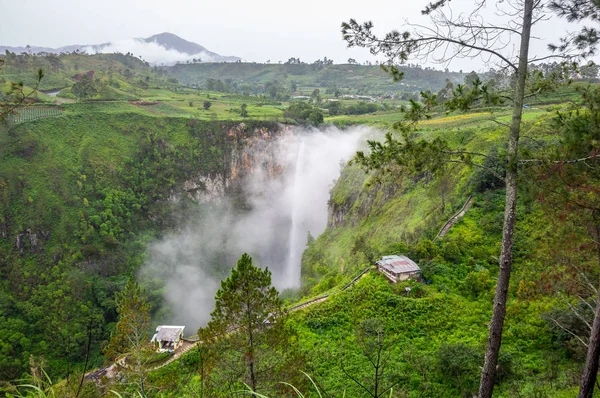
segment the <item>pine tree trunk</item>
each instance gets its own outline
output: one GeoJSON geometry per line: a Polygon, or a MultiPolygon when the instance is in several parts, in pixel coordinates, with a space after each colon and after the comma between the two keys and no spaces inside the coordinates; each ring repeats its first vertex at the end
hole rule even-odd
{"type": "Polygon", "coordinates": [[[599,296],[599,300],[597,304],[588,347],[585,366],[580,382],[580,390],[577,398],[592,398],[599,366],[600,346],[600,294],[599,296]]]}
{"type": "MultiPolygon", "coordinates": [[[[599,366],[600,348],[600,294],[599,294],[592,326],[586,359],[585,367],[581,377],[578,398],[592,398],[597,376],[599,366]]],[[[596,238],[599,267],[600,269],[600,225],[597,224],[596,231],[596,238]]]]}
{"type": "Polygon", "coordinates": [[[489,327],[488,343],[480,381],[479,398],[492,398],[498,357],[501,345],[503,326],[506,313],[506,306],[512,262],[513,237],[516,218],[517,185],[518,169],[518,145],[522,116],[527,69],[529,45],[532,22],[533,6],[534,0],[525,0],[522,27],[518,69],[513,111],[508,140],[508,161],[505,181],[506,187],[506,195],[501,255],[499,262],[500,270],[495,294],[492,318],[489,327]]]}
{"type": "Polygon", "coordinates": [[[79,397],[85,378],[89,360],[89,355],[91,350],[92,334],[92,326],[88,324],[88,342],[86,347],[86,351],[84,367],[82,375],[75,397],[79,397]]]}

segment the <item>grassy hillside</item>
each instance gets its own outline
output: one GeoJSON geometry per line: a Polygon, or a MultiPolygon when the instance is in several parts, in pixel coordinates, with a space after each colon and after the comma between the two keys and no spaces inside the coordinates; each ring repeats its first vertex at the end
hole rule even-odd
{"type": "MultiPolygon", "coordinates": [[[[485,349],[501,239],[504,192],[501,186],[490,186],[491,176],[480,169],[453,163],[442,175],[394,173],[377,181],[377,175],[367,175],[355,165],[346,167],[331,192],[329,229],[309,244],[303,258],[304,291],[311,296],[334,289],[381,255],[404,254],[421,264],[425,283],[403,283],[393,287],[380,276],[362,281],[353,289],[300,316],[295,325],[303,332],[307,347],[320,347],[319,353],[313,357],[314,374],[327,389],[352,391],[351,396],[360,395],[360,388],[343,372],[343,365],[358,372],[368,367],[358,347],[356,325],[373,318],[383,321],[392,361],[388,372],[400,373],[399,396],[469,396],[477,391],[480,361],[485,349]],[[434,239],[444,222],[459,209],[470,194],[474,196],[474,205],[443,239],[434,239]],[[336,349],[325,342],[337,341],[336,349]],[[404,290],[405,285],[412,288],[409,295],[404,290]]],[[[555,207],[545,199],[540,182],[546,179],[548,171],[543,168],[523,174],[515,239],[514,264],[500,366],[500,379],[494,396],[504,397],[525,396],[565,397],[576,395],[577,376],[584,359],[584,346],[557,324],[575,316],[566,303],[576,301],[577,290],[589,302],[595,299],[578,281],[582,274],[597,277],[597,260],[582,220],[573,224],[566,210],[555,207]]],[[[494,147],[501,153],[505,130],[479,112],[458,117],[440,117],[421,123],[421,136],[429,138],[442,137],[456,147],[491,154],[494,147]]],[[[557,110],[568,111],[569,105],[526,110],[524,121],[522,152],[528,152],[550,143],[555,150],[561,143],[556,138],[557,110]]]]}
{"type": "MultiPolygon", "coordinates": [[[[373,386],[373,369],[369,362],[368,328],[379,328],[384,357],[387,363],[382,385],[393,385],[391,397],[466,397],[476,393],[491,311],[501,238],[504,190],[487,172],[454,163],[442,175],[397,173],[387,176],[367,175],[356,166],[346,166],[331,192],[329,228],[315,240],[309,239],[303,258],[303,297],[314,297],[324,293],[334,293],[328,300],[290,315],[286,323],[295,332],[296,346],[305,362],[303,369],[315,380],[316,388],[308,379],[294,378],[295,385],[308,396],[318,396],[316,389],[329,396],[365,396],[364,386],[373,386]],[[371,271],[353,287],[342,292],[340,288],[378,256],[403,253],[418,262],[422,269],[424,281],[409,281],[393,285],[379,274],[371,271]],[[444,222],[459,209],[470,194],[474,199],[473,206],[443,239],[434,239],[444,222]]],[[[597,275],[595,254],[587,242],[586,227],[540,197],[538,182],[545,178],[537,169],[523,175],[516,233],[514,269],[495,396],[501,397],[529,396],[550,397],[569,397],[576,394],[578,376],[585,352],[578,340],[557,326],[552,319],[558,319],[577,330],[582,327],[565,302],[576,303],[575,295],[582,294],[588,302],[594,300],[577,281],[577,273],[597,275]]],[[[440,115],[421,124],[419,134],[427,138],[443,137],[452,144],[470,151],[502,152],[503,127],[490,120],[488,111],[480,111],[465,115],[440,115]]],[[[181,360],[152,373],[150,378],[160,397],[187,396],[207,388],[216,396],[227,396],[229,387],[214,383],[227,375],[227,369],[206,367],[202,350],[184,354],[181,360]]],[[[570,104],[532,107],[524,112],[523,151],[528,152],[544,142],[556,144],[556,111],[567,112],[570,104]]],[[[264,386],[268,396],[295,396],[292,389],[264,386]]],[[[508,116],[501,110],[493,110],[499,121],[508,116]]]]}
{"type": "MultiPolygon", "coordinates": [[[[57,97],[38,93],[34,103],[20,109],[15,117],[0,126],[0,380],[15,380],[26,374],[33,358],[55,378],[67,377],[72,385],[89,353],[91,368],[103,364],[100,351],[109,339],[117,318],[115,295],[144,260],[148,242],[182,223],[187,206],[197,206],[182,195],[181,184],[191,174],[227,173],[232,151],[262,128],[277,130],[289,104],[265,93],[269,83],[307,93],[320,87],[325,98],[335,96],[332,89],[381,94],[426,88],[459,75],[408,68],[404,87],[392,82],[375,66],[323,65],[192,64],[175,66],[168,77],[129,55],[68,55],[53,58],[26,56],[9,59],[1,77],[7,81],[22,80],[31,89],[35,69],[41,67],[48,71],[41,89],[62,89],[57,97]],[[78,74],[93,71],[98,92],[86,101],[76,100],[72,88],[78,74]],[[221,79],[238,88],[228,93],[202,88],[207,79],[221,79]]],[[[435,174],[393,171],[390,175],[367,174],[356,165],[346,165],[331,190],[329,227],[317,239],[309,238],[302,262],[302,286],[299,292],[286,292],[289,302],[335,292],[329,300],[293,314],[287,319],[299,363],[316,381],[318,388],[333,396],[364,396],[357,380],[369,383],[371,368],[363,351],[366,336],[378,329],[390,361],[384,382],[395,383],[391,397],[444,397],[471,396],[476,389],[489,321],[500,246],[504,191],[487,171],[454,162],[435,174]],[[406,254],[421,265],[424,280],[392,285],[373,271],[344,293],[339,289],[380,255],[406,254]],[[475,204],[443,239],[434,239],[444,222],[458,210],[471,195],[475,204]]],[[[497,396],[573,397],[585,350],[577,339],[556,325],[556,318],[585,335],[585,323],[572,314],[567,303],[587,308],[594,296],[581,287],[581,274],[597,281],[598,274],[587,225],[572,214],[577,208],[560,208],[544,198],[553,193],[541,187],[551,173],[539,168],[523,174],[518,212],[514,268],[497,390],[497,396]]],[[[523,153],[552,152],[570,139],[583,142],[582,134],[596,134],[596,124],[585,122],[586,110],[570,111],[580,100],[572,86],[532,100],[524,111],[523,153]],[[556,123],[570,114],[581,131],[573,139],[556,123]]],[[[455,147],[486,154],[499,163],[511,109],[500,106],[464,114],[440,113],[420,123],[417,135],[429,139],[441,137],[455,147]]],[[[197,349],[149,375],[155,397],[198,396],[212,373],[214,380],[230,379],[231,385],[210,384],[212,396],[225,396],[240,384],[197,349]]],[[[325,123],[340,125],[369,124],[386,129],[402,117],[398,99],[382,99],[377,110],[364,115],[326,113],[327,101],[314,102],[326,114],[325,123]]],[[[152,286],[147,297],[156,310],[162,306],[162,286],[152,286]]],[[[296,371],[291,382],[316,397],[311,383],[296,371]]],[[[278,396],[296,396],[277,383],[278,396]]],[[[89,383],[90,398],[103,393],[89,383]]],[[[342,100],[345,107],[362,102],[353,98],[342,100]]],[[[592,197],[597,181],[590,177],[588,189],[592,197]]],[[[130,384],[110,386],[133,393],[130,384]]]]}
{"type": "Polygon", "coordinates": [[[294,83],[297,88],[293,90],[310,94],[313,89],[318,88],[324,91],[328,88],[337,88],[345,92],[354,94],[359,93],[377,95],[394,93],[413,92],[424,90],[438,90],[446,85],[446,79],[455,82],[462,82],[465,74],[454,72],[447,72],[424,69],[417,67],[408,67],[402,68],[405,74],[405,79],[401,82],[393,82],[389,75],[378,66],[370,66],[346,64],[338,65],[324,65],[319,63],[307,64],[266,64],[244,63],[224,63],[219,64],[203,63],[174,65],[167,72],[186,85],[204,86],[209,78],[218,79],[235,83],[238,88],[246,87],[249,92],[266,84],[274,82],[289,89],[294,83]]]}

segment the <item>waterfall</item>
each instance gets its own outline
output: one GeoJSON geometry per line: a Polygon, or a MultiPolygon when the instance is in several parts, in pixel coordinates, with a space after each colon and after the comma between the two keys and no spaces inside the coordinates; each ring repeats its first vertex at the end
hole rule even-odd
{"type": "Polygon", "coordinates": [[[305,188],[302,180],[305,164],[305,140],[300,136],[300,143],[298,147],[295,164],[294,177],[292,183],[291,196],[291,221],[289,239],[289,245],[288,258],[285,271],[286,278],[290,286],[298,286],[300,279],[300,267],[301,257],[304,246],[303,242],[307,232],[302,231],[303,222],[302,211],[305,204],[301,197],[305,188]]]}
{"type": "MultiPolygon", "coordinates": [[[[140,272],[142,279],[165,281],[164,293],[170,316],[164,323],[190,325],[193,329],[206,324],[214,305],[214,295],[222,279],[226,278],[242,253],[250,253],[256,266],[268,267],[272,274],[272,283],[277,289],[296,288],[300,285],[302,253],[305,249],[306,237],[309,231],[316,239],[327,227],[327,205],[331,188],[346,160],[351,158],[370,130],[365,128],[309,130],[298,128],[288,134],[273,140],[266,140],[263,146],[254,146],[244,159],[246,169],[235,195],[211,203],[199,204],[196,210],[187,212],[185,221],[180,230],[164,237],[150,246],[148,259],[140,272]]],[[[191,186],[213,190],[202,175],[191,186]]]]}

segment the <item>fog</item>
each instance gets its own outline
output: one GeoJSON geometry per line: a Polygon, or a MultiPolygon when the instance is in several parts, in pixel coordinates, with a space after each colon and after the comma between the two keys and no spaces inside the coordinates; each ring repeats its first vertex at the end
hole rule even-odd
{"type": "Polygon", "coordinates": [[[215,61],[209,53],[203,52],[197,54],[191,55],[177,51],[173,49],[168,49],[155,42],[147,42],[137,39],[129,39],[112,42],[101,47],[93,46],[86,47],[84,51],[92,55],[97,52],[104,53],[126,53],[131,52],[134,56],[142,58],[143,60],[155,65],[171,65],[179,62],[184,63],[196,59],[202,59],[203,62],[211,62],[215,61]]]}
{"type": "Polygon", "coordinates": [[[150,246],[147,261],[140,273],[142,281],[162,279],[165,284],[162,293],[169,310],[158,316],[160,321],[186,325],[193,330],[209,321],[214,304],[214,296],[222,279],[226,278],[238,258],[245,252],[253,257],[254,264],[272,271],[274,285],[280,290],[299,287],[301,257],[306,245],[308,231],[316,238],[326,228],[329,192],[342,167],[352,156],[372,130],[365,128],[355,128],[343,131],[333,128],[322,130],[296,130],[279,138],[269,153],[259,154],[256,166],[241,184],[241,194],[234,198],[224,198],[217,203],[199,204],[185,217],[188,221],[179,232],[168,236],[150,246]],[[280,174],[274,178],[269,170],[273,161],[282,168],[280,174]],[[240,197],[246,202],[240,207],[240,197]]]}

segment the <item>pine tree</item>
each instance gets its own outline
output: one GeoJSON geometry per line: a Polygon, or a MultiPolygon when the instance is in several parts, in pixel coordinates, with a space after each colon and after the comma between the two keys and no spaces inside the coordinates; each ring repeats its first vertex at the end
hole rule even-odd
{"type": "MultiPolygon", "coordinates": [[[[501,345],[513,256],[514,233],[516,220],[517,186],[519,171],[519,143],[524,101],[530,88],[536,93],[553,84],[553,79],[537,79],[528,70],[529,64],[547,57],[529,57],[529,49],[532,27],[538,23],[544,10],[544,5],[541,1],[531,0],[500,2],[496,3],[497,14],[503,18],[499,25],[487,21],[483,13],[488,1],[476,1],[472,12],[455,15],[449,10],[445,10],[448,0],[439,0],[429,4],[421,13],[431,16],[432,26],[408,25],[405,32],[394,30],[379,38],[373,31],[373,23],[369,21],[362,24],[353,19],[346,23],[342,23],[342,34],[349,47],[367,47],[373,55],[383,54],[388,60],[382,67],[398,81],[404,76],[398,65],[406,62],[410,57],[423,60],[432,59],[439,62],[447,62],[457,57],[474,58],[483,56],[495,59],[514,74],[516,86],[507,95],[512,102],[512,117],[506,133],[507,156],[503,179],[506,190],[504,217],[498,279],[489,329],[488,342],[481,376],[479,398],[491,398],[493,391],[499,354],[501,345]],[[518,37],[518,53],[506,51],[507,43],[511,42],[513,35],[518,37]]],[[[396,139],[389,133],[384,143],[370,142],[371,154],[357,153],[356,161],[368,170],[390,170],[390,163],[403,168],[440,170],[444,163],[456,161],[439,155],[459,155],[458,161],[470,164],[473,157],[486,156],[481,154],[452,150],[441,140],[435,140],[431,143],[417,142],[410,136],[415,132],[414,125],[418,120],[427,115],[423,105],[412,102],[411,110],[405,114],[407,120],[397,126],[403,134],[402,139],[396,139]]],[[[476,78],[469,89],[461,85],[454,90],[452,99],[444,103],[445,109],[466,111],[476,103],[497,104],[502,100],[476,78]]]]}
{"type": "Polygon", "coordinates": [[[276,373],[279,364],[286,358],[280,351],[288,344],[289,336],[284,326],[282,305],[278,292],[271,284],[271,273],[268,268],[263,270],[254,266],[249,255],[243,254],[229,277],[221,282],[221,286],[216,295],[215,309],[211,314],[212,319],[205,328],[199,329],[199,336],[206,345],[218,345],[221,358],[228,357],[221,364],[229,367],[229,373],[234,375],[230,382],[244,381],[253,391],[257,391],[261,383],[272,378],[276,373]]]}
{"type": "Polygon", "coordinates": [[[150,328],[150,306],[146,301],[146,297],[145,292],[133,278],[130,278],[123,291],[117,294],[117,310],[119,317],[115,330],[107,347],[105,350],[105,354],[110,357],[115,357],[121,354],[126,354],[131,360],[128,366],[134,375],[137,386],[141,394],[145,396],[147,389],[145,363],[145,353],[148,347],[148,336],[150,328]]]}

